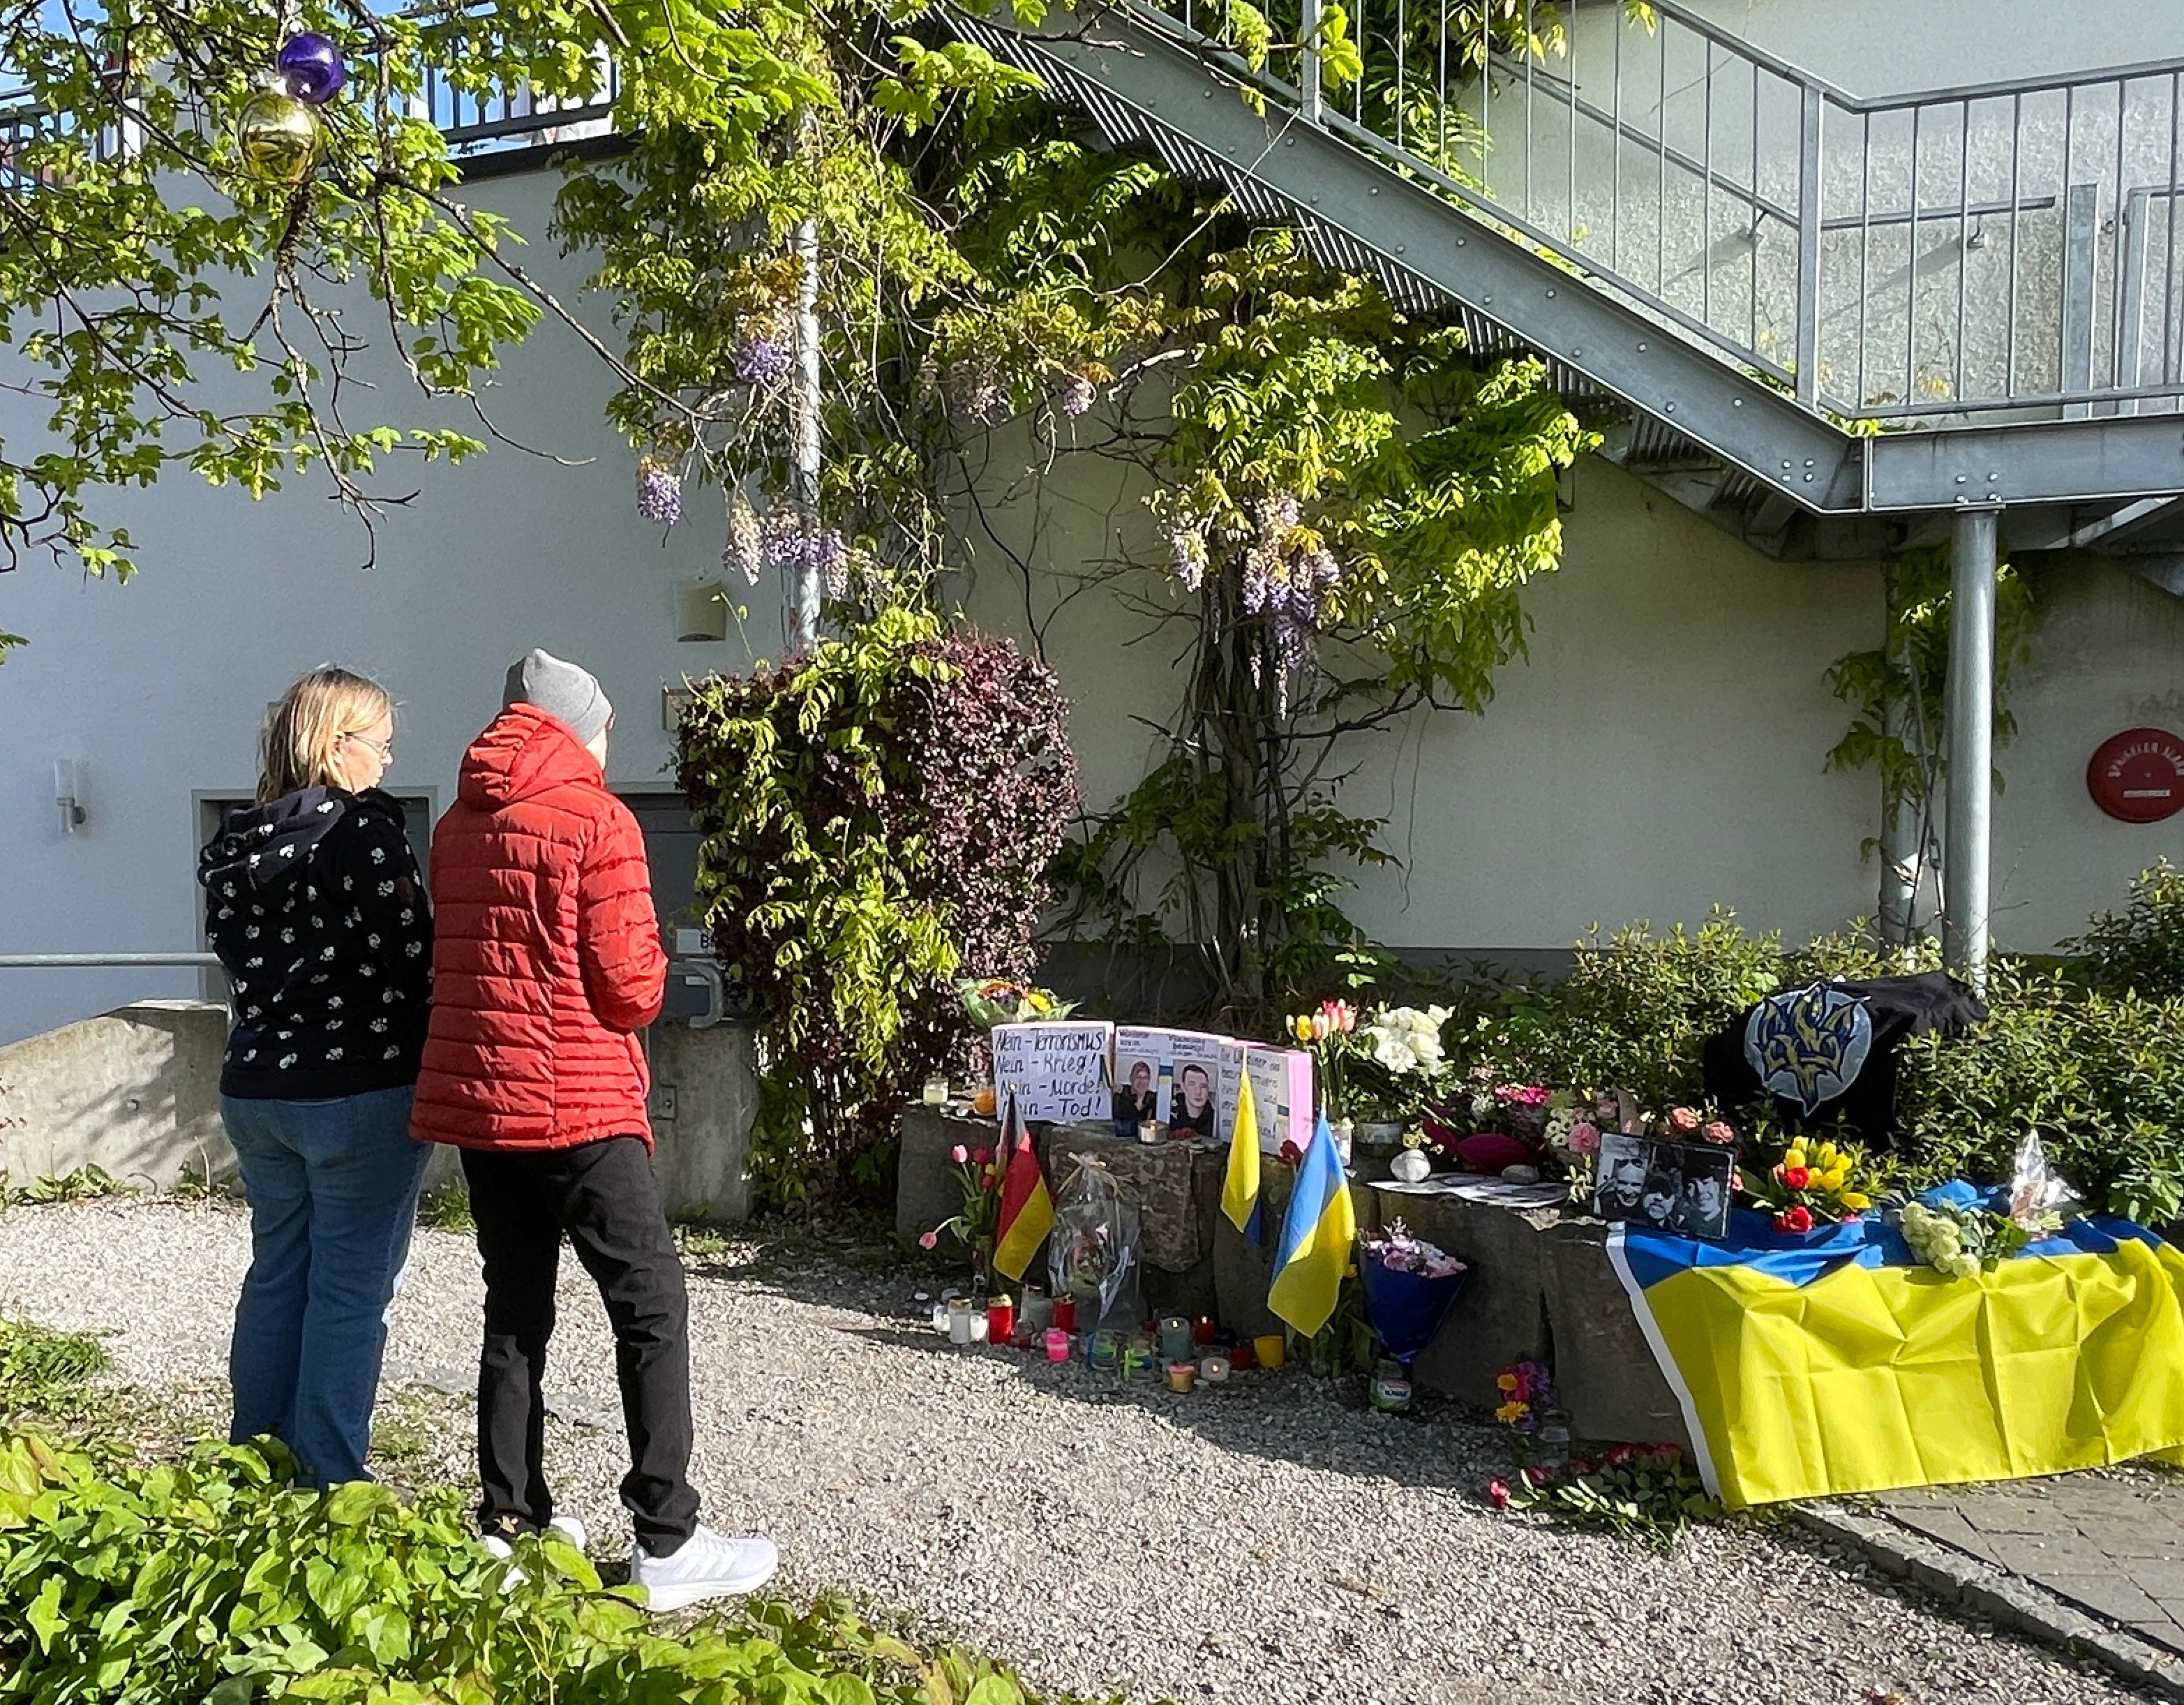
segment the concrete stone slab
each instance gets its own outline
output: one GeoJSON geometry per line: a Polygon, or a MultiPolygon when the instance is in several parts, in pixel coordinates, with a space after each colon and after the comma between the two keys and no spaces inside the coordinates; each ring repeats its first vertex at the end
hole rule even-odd
{"type": "Polygon", "coordinates": [[[1690,1451],[1692,1442],[1680,1405],[1640,1328],[1629,1298],[1607,1258],[1605,1245],[1608,1228],[1593,1221],[1552,1222],[1540,1230],[1541,1276],[1557,1382],[1575,1435],[1589,1440],[1677,1444],[1690,1451]]]}

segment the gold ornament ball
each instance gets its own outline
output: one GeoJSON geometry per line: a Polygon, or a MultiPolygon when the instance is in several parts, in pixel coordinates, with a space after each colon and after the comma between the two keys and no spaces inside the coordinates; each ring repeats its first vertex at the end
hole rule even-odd
{"type": "Polygon", "coordinates": [[[321,120],[312,107],[279,89],[267,89],[254,94],[242,109],[237,123],[237,140],[244,166],[254,176],[270,181],[292,184],[300,181],[315,163],[321,143],[321,120]]]}

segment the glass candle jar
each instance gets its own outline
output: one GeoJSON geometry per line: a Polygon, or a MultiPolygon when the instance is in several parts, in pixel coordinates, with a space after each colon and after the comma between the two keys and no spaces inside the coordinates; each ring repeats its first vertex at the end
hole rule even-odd
{"type": "Polygon", "coordinates": [[[939,1107],[944,1106],[949,1099],[950,1084],[945,1076],[933,1075],[925,1080],[922,1095],[922,1105],[930,1107],[939,1107]]]}
{"type": "Polygon", "coordinates": [[[960,1346],[972,1342],[972,1324],[974,1318],[971,1300],[967,1295],[950,1297],[948,1303],[948,1326],[950,1343],[960,1346]]]}
{"type": "Polygon", "coordinates": [[[1169,1363],[1167,1368],[1167,1378],[1169,1389],[1175,1393],[1188,1393],[1193,1390],[1198,1373],[1197,1364],[1184,1359],[1169,1363]]]}

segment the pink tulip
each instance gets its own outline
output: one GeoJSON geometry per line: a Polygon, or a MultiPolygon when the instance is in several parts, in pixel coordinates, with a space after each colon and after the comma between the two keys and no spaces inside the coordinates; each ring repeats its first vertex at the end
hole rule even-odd
{"type": "Polygon", "coordinates": [[[928,1251],[936,1249],[939,1239],[937,1232],[929,1230],[920,1237],[919,1241],[921,1247],[928,1251]]]}
{"type": "Polygon", "coordinates": [[[958,1165],[967,1164],[969,1158],[969,1153],[965,1146],[959,1144],[951,1150],[950,1159],[958,1165]]]}
{"type": "Polygon", "coordinates": [[[1724,1146],[1733,1145],[1736,1140],[1736,1134],[1732,1127],[1724,1121],[1715,1120],[1707,1123],[1700,1128],[1699,1135],[1707,1142],[1724,1146]]]}

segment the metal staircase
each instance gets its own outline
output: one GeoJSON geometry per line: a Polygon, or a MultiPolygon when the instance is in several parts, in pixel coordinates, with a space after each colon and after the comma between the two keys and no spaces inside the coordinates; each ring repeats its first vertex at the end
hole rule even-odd
{"type": "Polygon", "coordinates": [[[1400,304],[1458,313],[1481,353],[1535,352],[1568,395],[1620,405],[1607,454],[1678,499],[1776,556],[1871,557],[1953,535],[1958,592],[1952,660],[1947,887],[1953,958],[1977,975],[1985,955],[1993,568],[2003,515],[2014,549],[2105,549],[2171,591],[2184,589],[2184,60],[1867,101],[1845,92],[1665,1],[1354,0],[1347,24],[1365,75],[1331,86],[1318,0],[1279,0],[1266,14],[1279,41],[1255,67],[1223,39],[1223,0],[1119,0],[1021,29],[996,17],[954,26],[1078,106],[1112,142],[1149,146],[1177,173],[1218,182],[1247,212],[1292,223],[1323,263],[1376,276],[1400,304]]]}

